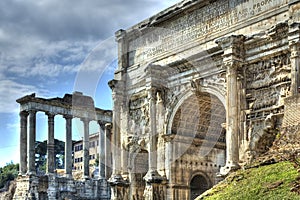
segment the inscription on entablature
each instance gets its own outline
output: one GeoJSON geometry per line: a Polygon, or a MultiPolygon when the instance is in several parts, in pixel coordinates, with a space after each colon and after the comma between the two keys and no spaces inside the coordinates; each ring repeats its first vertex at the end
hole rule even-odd
{"type": "Polygon", "coordinates": [[[286,0],[255,0],[251,1],[247,0],[217,0],[204,7],[194,10],[189,13],[179,17],[176,19],[161,24],[160,27],[151,29],[148,33],[129,42],[129,54],[130,66],[169,51],[174,53],[176,48],[180,46],[196,40],[214,32],[217,32],[228,28],[238,23],[272,9],[280,6],[286,4],[286,0]]]}

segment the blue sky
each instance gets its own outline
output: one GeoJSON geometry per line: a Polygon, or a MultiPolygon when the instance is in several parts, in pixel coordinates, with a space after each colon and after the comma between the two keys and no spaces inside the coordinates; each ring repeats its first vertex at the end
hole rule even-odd
{"type": "MultiPolygon", "coordinates": [[[[178,2],[178,0],[93,0],[86,1],[80,0],[29,0],[25,1],[17,0],[0,0],[0,7],[0,125],[0,167],[12,161],[16,164],[19,160],[19,105],[14,101],[20,97],[33,93],[40,97],[61,97],[66,93],[71,93],[77,90],[94,97],[96,106],[105,109],[111,109],[112,105],[110,90],[107,85],[107,81],[112,79],[117,57],[114,36],[115,31],[127,28],[178,2]]],[[[47,136],[47,117],[42,113],[37,113],[37,140],[45,140],[47,136]]],[[[58,115],[55,119],[55,137],[64,140],[64,120],[58,115]]],[[[81,122],[73,120],[73,140],[81,139],[81,122]]],[[[97,125],[91,124],[91,132],[97,131],[97,125]]]]}

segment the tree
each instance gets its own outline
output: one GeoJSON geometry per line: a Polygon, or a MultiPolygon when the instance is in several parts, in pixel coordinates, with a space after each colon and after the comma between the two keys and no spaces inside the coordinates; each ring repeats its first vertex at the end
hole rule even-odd
{"type": "Polygon", "coordinates": [[[0,188],[3,188],[6,184],[7,182],[15,179],[18,175],[19,164],[13,164],[13,162],[9,163],[7,163],[7,165],[3,167],[0,168],[0,188]]]}

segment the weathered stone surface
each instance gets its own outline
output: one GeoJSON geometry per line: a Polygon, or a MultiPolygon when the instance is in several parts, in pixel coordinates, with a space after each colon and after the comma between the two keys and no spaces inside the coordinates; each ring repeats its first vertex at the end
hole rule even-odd
{"type": "MultiPolygon", "coordinates": [[[[14,199],[67,199],[110,199],[110,187],[105,179],[90,179],[89,155],[89,121],[96,120],[100,124],[111,123],[112,112],[99,109],[94,107],[94,103],[92,98],[76,91],[73,95],[67,94],[62,98],[45,99],[35,97],[35,94],[25,96],[17,100],[20,105],[21,128],[20,129],[20,147],[21,152],[20,157],[20,172],[17,181],[17,187],[14,195],[14,199]],[[48,129],[47,152],[47,166],[46,175],[41,175],[37,172],[35,162],[36,120],[36,112],[41,111],[48,115],[48,129]],[[78,117],[84,122],[83,155],[83,177],[79,180],[75,181],[72,177],[72,118],[78,117]],[[56,173],[55,167],[54,126],[54,119],[56,115],[62,115],[66,120],[65,168],[63,177],[56,173]],[[27,134],[27,119],[29,117],[29,131],[27,134]],[[27,137],[29,142],[27,143],[27,137]]],[[[107,149],[108,153],[112,149],[107,149]]],[[[102,175],[106,173],[103,170],[102,175]]],[[[103,143],[102,148],[105,148],[103,143]]]]}
{"type": "MultiPolygon", "coordinates": [[[[48,100],[37,98],[33,95],[19,99],[22,113],[34,109],[93,120],[102,120],[113,123],[112,135],[106,134],[106,139],[110,138],[113,144],[104,143],[112,148],[112,170],[109,182],[111,186],[111,199],[145,199],[149,200],[160,199],[190,199],[221,180],[217,173],[225,175],[238,168],[241,163],[248,162],[268,150],[281,127],[298,132],[298,97],[293,97],[299,93],[300,79],[299,57],[300,53],[300,0],[211,0],[196,1],[185,0],[126,30],[116,31],[116,40],[118,44],[118,67],[113,80],[109,82],[114,102],[113,115],[97,109],[95,114],[92,100],[79,94],[48,100]],[[206,180],[202,187],[196,187],[197,180],[206,180]],[[71,100],[75,109],[70,112],[71,100]]],[[[48,194],[54,198],[59,192],[65,197],[76,187],[76,194],[92,199],[97,190],[94,182],[88,179],[84,182],[69,183],[57,177],[49,181],[48,194]],[[62,189],[69,184],[69,190],[62,189]]],[[[35,185],[39,180],[33,178],[30,186],[25,181],[22,187],[28,190],[30,195],[38,195],[35,185]]],[[[21,128],[23,141],[25,138],[25,122],[21,128]]],[[[26,170],[24,159],[21,174],[26,170]]],[[[34,126],[28,132],[34,132],[34,126]]]]}
{"type": "Polygon", "coordinates": [[[121,30],[116,33],[119,50],[119,63],[114,79],[114,93],[118,95],[114,102],[118,106],[114,112],[119,117],[113,122],[118,125],[114,133],[121,136],[115,142],[123,151],[121,160],[129,160],[129,165],[122,164],[122,177],[129,177],[129,191],[133,191],[127,198],[136,200],[137,191],[144,190],[144,199],[157,199],[156,184],[166,185],[166,189],[162,190],[167,199],[191,199],[191,178],[200,175],[207,178],[210,187],[221,179],[215,175],[221,170],[224,175],[239,167],[240,164],[248,161],[269,149],[283,122],[283,117],[286,113],[284,99],[298,93],[299,79],[299,15],[300,1],[276,0],[257,0],[251,1],[243,0],[189,1],[185,0],[126,30],[121,30]],[[150,173],[146,174],[145,181],[136,179],[131,160],[140,151],[148,152],[148,172],[159,173],[162,178],[160,183],[147,182],[150,173]],[[149,96],[149,90],[155,93],[149,96]]]}

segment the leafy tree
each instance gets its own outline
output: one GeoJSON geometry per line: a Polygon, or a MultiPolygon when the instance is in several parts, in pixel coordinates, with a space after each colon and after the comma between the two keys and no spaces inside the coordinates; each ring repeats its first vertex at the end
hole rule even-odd
{"type": "Polygon", "coordinates": [[[19,164],[13,164],[13,162],[9,163],[7,163],[7,165],[3,167],[0,168],[0,188],[3,188],[7,182],[8,181],[14,180],[17,176],[18,174],[19,164]]]}
{"type": "MultiPolygon", "coordinates": [[[[39,171],[46,171],[47,159],[46,157],[47,153],[47,140],[43,141],[44,142],[37,141],[35,146],[36,162],[36,166],[39,171]]],[[[55,165],[56,169],[63,169],[64,167],[64,156],[65,146],[65,142],[55,139],[54,141],[55,165]]]]}

